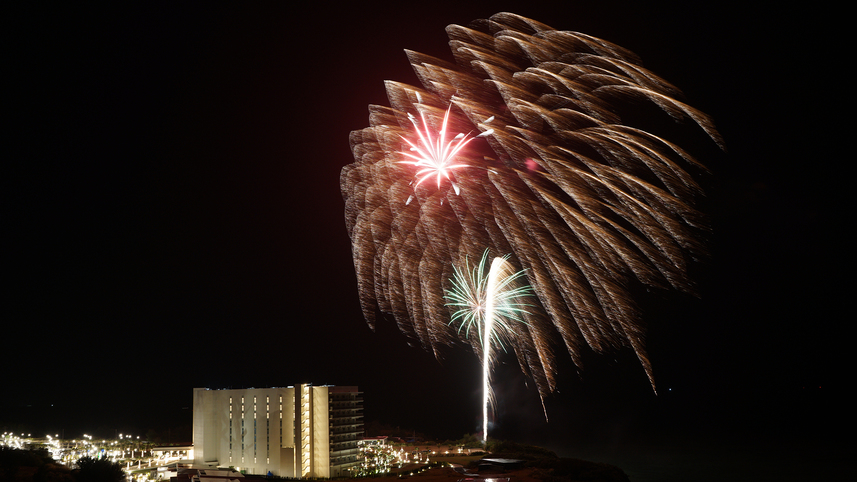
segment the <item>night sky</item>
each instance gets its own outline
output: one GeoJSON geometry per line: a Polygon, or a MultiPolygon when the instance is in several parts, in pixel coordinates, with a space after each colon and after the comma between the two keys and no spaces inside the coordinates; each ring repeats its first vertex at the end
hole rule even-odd
{"type": "Polygon", "coordinates": [[[424,11],[403,2],[302,3],[113,5],[109,7],[29,7],[7,16],[5,119],[4,279],[0,427],[26,426],[71,437],[97,428],[144,433],[149,427],[189,424],[192,388],[284,386],[300,383],[358,385],[364,393],[366,419],[447,439],[479,430],[479,360],[465,347],[450,347],[442,363],[409,343],[389,319],[371,332],[360,310],[339,182],[340,169],[352,161],[348,132],[368,126],[368,104],[387,105],[383,80],[418,83],[404,55],[404,48],[451,60],[444,28],[510,10],[560,29],[578,31],[614,42],[639,54],[645,66],[683,90],[689,104],[711,115],[727,143],[727,154],[703,144],[698,152],[711,170],[704,207],[713,221],[710,259],[693,267],[702,298],[657,291],[639,299],[649,330],[648,347],[659,392],[656,397],[632,352],[587,356],[583,372],[563,360],[558,393],[546,399],[547,424],[537,392],[510,360],[496,372],[501,409],[496,435],[547,446],[563,454],[623,464],[642,481],[657,447],[681,447],[670,460],[679,465],[752,455],[763,473],[793,473],[787,463],[815,464],[823,445],[828,462],[855,423],[846,389],[853,379],[851,312],[844,311],[845,288],[854,285],[844,226],[853,218],[853,205],[835,188],[853,158],[840,153],[847,85],[831,73],[842,69],[836,29],[820,27],[832,13],[768,11],[756,6],[698,6],[690,2],[431,2],[424,11]]]}

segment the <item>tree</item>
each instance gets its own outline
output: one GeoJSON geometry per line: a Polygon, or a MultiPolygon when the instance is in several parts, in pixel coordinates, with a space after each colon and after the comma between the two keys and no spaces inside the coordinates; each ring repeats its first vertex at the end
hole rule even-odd
{"type": "Polygon", "coordinates": [[[76,482],[125,482],[126,476],[120,464],[111,461],[107,459],[98,459],[90,457],[83,457],[76,462],[78,469],[74,471],[76,482]]]}
{"type": "Polygon", "coordinates": [[[35,482],[75,482],[67,468],[54,462],[48,451],[43,448],[24,450],[7,447],[0,447],[0,480],[4,481],[35,482]]]}

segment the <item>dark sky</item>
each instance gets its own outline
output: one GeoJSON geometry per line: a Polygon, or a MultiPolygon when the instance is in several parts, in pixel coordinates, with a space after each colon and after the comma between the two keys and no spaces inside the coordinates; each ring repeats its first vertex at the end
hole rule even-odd
{"type": "Polygon", "coordinates": [[[639,54],[646,66],[683,90],[689,103],[711,115],[727,142],[728,154],[704,150],[712,170],[706,207],[714,222],[711,260],[696,267],[702,299],[661,292],[640,301],[650,327],[648,344],[660,393],[655,397],[632,353],[591,356],[580,376],[566,360],[559,393],[545,401],[551,422],[545,425],[539,398],[513,366],[499,370],[502,411],[497,433],[558,447],[572,439],[610,446],[625,440],[689,433],[744,434],[821,433],[823,426],[853,425],[853,417],[842,418],[847,374],[854,365],[844,349],[851,330],[841,302],[847,285],[842,224],[854,211],[833,186],[846,170],[836,142],[844,95],[830,74],[839,47],[832,32],[816,26],[828,13],[769,11],[757,7],[696,5],[692,2],[432,2],[422,11],[407,3],[369,1],[336,8],[333,3],[269,4],[172,4],[100,7],[35,7],[9,15],[6,106],[5,278],[1,424],[40,423],[49,431],[107,425],[141,431],[167,416],[188,421],[192,387],[280,386],[301,383],[359,385],[365,393],[366,418],[447,438],[478,430],[479,369],[476,357],[465,348],[450,349],[443,364],[408,343],[389,320],[372,333],[360,313],[339,185],[340,168],[352,161],[347,133],[368,126],[368,103],[387,104],[383,80],[417,82],[402,50],[407,48],[451,60],[443,27],[508,11],[612,41],[639,54]],[[63,416],[33,417],[35,408],[64,407],[63,416]]]}

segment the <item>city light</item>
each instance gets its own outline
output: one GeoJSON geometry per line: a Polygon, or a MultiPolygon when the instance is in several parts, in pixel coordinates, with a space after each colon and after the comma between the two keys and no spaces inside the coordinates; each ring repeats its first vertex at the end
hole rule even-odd
{"type": "Polygon", "coordinates": [[[189,462],[192,458],[192,452],[187,448],[175,447],[159,448],[139,436],[128,434],[118,434],[115,440],[93,440],[93,435],[85,434],[79,439],[62,439],[59,434],[45,434],[44,438],[34,437],[30,434],[3,432],[0,446],[22,450],[45,449],[57,463],[73,468],[78,460],[84,457],[91,457],[97,459],[106,459],[121,465],[131,480],[144,481],[169,480],[170,476],[175,476],[175,465],[170,469],[169,465],[179,462],[189,462]]]}

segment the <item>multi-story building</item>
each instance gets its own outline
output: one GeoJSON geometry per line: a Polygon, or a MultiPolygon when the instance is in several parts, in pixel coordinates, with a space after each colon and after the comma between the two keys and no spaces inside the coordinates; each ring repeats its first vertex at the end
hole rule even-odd
{"type": "Polygon", "coordinates": [[[305,384],[292,387],[287,387],[213,390],[204,388],[194,388],[193,424],[194,465],[230,466],[249,474],[269,474],[287,477],[333,477],[349,475],[351,468],[359,465],[362,461],[357,443],[363,433],[361,392],[352,386],[315,386],[305,384]]]}

